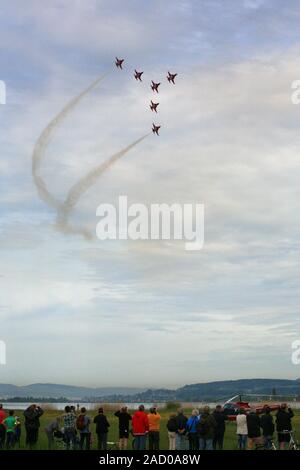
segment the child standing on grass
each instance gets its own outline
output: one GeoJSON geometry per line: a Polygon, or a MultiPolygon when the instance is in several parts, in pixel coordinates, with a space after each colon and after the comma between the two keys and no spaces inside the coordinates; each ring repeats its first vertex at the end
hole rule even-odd
{"type": "Polygon", "coordinates": [[[20,443],[21,437],[21,422],[20,417],[16,416],[15,419],[16,424],[15,429],[15,444],[18,444],[19,449],[20,448],[21,442],[20,443]]]}
{"type": "Polygon", "coordinates": [[[15,411],[11,410],[9,412],[9,416],[4,420],[4,424],[6,429],[6,445],[7,449],[10,449],[14,447],[15,441],[15,434],[16,420],[14,416],[14,412],[15,411]]]}

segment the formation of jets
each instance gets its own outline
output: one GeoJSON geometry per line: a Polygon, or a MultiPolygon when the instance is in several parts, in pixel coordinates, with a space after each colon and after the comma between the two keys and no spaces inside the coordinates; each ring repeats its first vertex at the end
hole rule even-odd
{"type": "MultiPolygon", "coordinates": [[[[167,77],[166,77],[169,83],[171,83],[175,85],[175,79],[178,74],[176,73],[173,74],[168,71],[167,77]]],[[[140,72],[135,69],[134,72],[134,78],[138,81],[142,82],[142,76],[144,72],[142,71],[140,72]]],[[[153,92],[159,93],[158,87],[162,84],[160,83],[155,83],[152,79],[151,84],[151,88],[153,92]]],[[[117,56],[116,59],[115,64],[117,68],[123,69],[122,64],[123,66],[124,59],[119,59],[117,56]]],[[[156,103],[151,100],[150,107],[151,111],[157,113],[157,108],[159,104],[160,103],[156,103]]],[[[159,135],[159,129],[162,127],[153,123],[152,126],[152,130],[153,134],[159,135]]]]}

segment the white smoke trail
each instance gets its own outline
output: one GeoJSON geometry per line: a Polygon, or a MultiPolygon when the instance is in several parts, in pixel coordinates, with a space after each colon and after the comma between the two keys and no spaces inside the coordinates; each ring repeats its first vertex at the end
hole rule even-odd
{"type": "Polygon", "coordinates": [[[40,166],[46,152],[47,147],[54,133],[68,115],[88,93],[92,91],[110,72],[99,77],[67,104],[48,125],[41,134],[35,145],[32,158],[32,174],[39,196],[44,202],[57,211],[57,222],[56,227],[65,233],[80,234],[86,238],[91,240],[92,236],[88,230],[71,226],[68,222],[69,217],[72,210],[75,206],[83,193],[85,193],[110,166],[116,161],[121,158],[132,148],[147,137],[149,133],[135,141],[124,149],[115,154],[106,161],[92,170],[69,190],[65,202],[62,202],[50,193],[45,182],[39,173],[40,166]]]}
{"type": "Polygon", "coordinates": [[[88,238],[92,236],[85,230],[75,228],[69,225],[68,222],[69,217],[73,209],[81,197],[91,186],[95,184],[99,177],[107,170],[118,160],[122,158],[126,154],[134,147],[151,134],[147,132],[147,134],[138,139],[120,151],[113,155],[107,160],[101,164],[95,167],[91,170],[75,184],[73,186],[68,193],[64,203],[60,204],[58,209],[57,226],[58,229],[66,233],[76,233],[81,234],[88,238]]]}
{"type": "Polygon", "coordinates": [[[98,85],[110,72],[105,73],[107,74],[102,75],[95,80],[85,89],[68,103],[60,112],[48,125],[41,134],[35,145],[32,158],[32,173],[33,179],[40,197],[44,202],[57,210],[60,208],[61,202],[50,193],[43,178],[38,173],[42,160],[53,133],[60,125],[67,116],[77,105],[81,100],[84,97],[98,85]]]}

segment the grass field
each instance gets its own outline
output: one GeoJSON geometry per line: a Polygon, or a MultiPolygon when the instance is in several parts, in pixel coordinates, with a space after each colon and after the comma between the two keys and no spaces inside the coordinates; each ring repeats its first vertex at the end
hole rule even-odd
{"type": "MultiPolygon", "coordinates": [[[[52,420],[63,413],[52,410],[46,410],[40,421],[41,424],[38,443],[35,449],[46,450],[47,448],[47,439],[43,428],[52,420]]],[[[233,450],[237,449],[236,430],[236,426],[235,422],[228,422],[226,425],[226,429],[224,443],[224,450],[233,450]]],[[[164,450],[168,450],[168,440],[166,426],[170,411],[160,410],[160,414],[162,418],[161,422],[160,441],[160,449],[164,450]]],[[[108,441],[116,442],[118,439],[118,420],[114,415],[114,411],[105,411],[105,413],[111,426],[108,437],[108,441]]],[[[300,439],[300,411],[295,411],[295,415],[293,419],[293,428],[296,432],[296,438],[300,439]]],[[[25,449],[25,435],[23,412],[17,410],[16,414],[21,417],[22,425],[21,445],[21,449],[25,449]]],[[[96,449],[96,443],[95,426],[93,423],[91,427],[92,435],[92,449],[96,449]]],[[[187,408],[184,411],[186,416],[190,416],[192,410],[187,408]]],[[[87,414],[93,419],[96,414],[96,411],[91,411],[87,414]]],[[[130,449],[132,437],[129,444],[130,449]]]]}

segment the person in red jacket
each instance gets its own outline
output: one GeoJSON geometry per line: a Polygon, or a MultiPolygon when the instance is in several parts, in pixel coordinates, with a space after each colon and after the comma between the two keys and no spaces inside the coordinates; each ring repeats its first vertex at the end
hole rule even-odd
{"type": "Polygon", "coordinates": [[[135,412],[132,418],[132,430],[134,437],[134,450],[146,450],[146,437],[149,430],[149,424],[148,417],[145,411],[144,405],[140,405],[138,411],[135,412]]]}
{"type": "Polygon", "coordinates": [[[6,419],[6,414],[4,410],[3,411],[3,406],[4,405],[0,404],[0,449],[4,447],[5,440],[6,434],[6,429],[4,423],[5,417],[6,419]]]}

